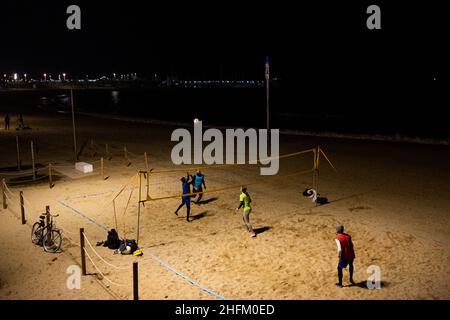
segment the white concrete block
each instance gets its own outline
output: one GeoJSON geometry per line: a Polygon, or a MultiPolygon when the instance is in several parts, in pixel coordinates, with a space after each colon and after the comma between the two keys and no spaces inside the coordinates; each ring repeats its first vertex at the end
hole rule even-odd
{"type": "Polygon", "coordinates": [[[77,162],[75,165],[75,169],[84,173],[94,172],[93,171],[93,165],[85,162],[77,162]]]}

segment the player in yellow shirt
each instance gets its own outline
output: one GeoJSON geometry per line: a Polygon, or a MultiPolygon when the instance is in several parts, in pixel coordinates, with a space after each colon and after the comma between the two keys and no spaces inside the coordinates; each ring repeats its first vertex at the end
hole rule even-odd
{"type": "Polygon", "coordinates": [[[247,188],[243,187],[241,187],[240,202],[240,204],[238,208],[236,208],[236,211],[243,207],[243,219],[248,231],[251,235],[251,237],[256,237],[256,234],[253,229],[251,224],[250,223],[249,216],[252,210],[251,205],[251,200],[250,196],[247,191],[247,188]]]}

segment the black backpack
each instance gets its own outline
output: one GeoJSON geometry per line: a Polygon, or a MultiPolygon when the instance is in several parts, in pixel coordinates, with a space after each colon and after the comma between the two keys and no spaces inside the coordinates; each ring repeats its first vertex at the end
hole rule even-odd
{"type": "Polygon", "coordinates": [[[106,246],[110,249],[118,249],[120,245],[120,242],[118,234],[116,230],[115,229],[111,229],[108,233],[107,240],[104,244],[104,246],[106,246]]]}
{"type": "Polygon", "coordinates": [[[135,240],[131,239],[132,240],[120,240],[119,251],[122,254],[134,254],[132,253],[138,249],[138,248],[137,244],[135,240]],[[130,247],[130,251],[127,251],[126,247],[128,246],[130,247]]]}

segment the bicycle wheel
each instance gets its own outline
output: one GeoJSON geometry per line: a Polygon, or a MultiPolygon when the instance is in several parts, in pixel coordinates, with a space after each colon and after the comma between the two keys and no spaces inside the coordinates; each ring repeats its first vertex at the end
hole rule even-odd
{"type": "Polygon", "coordinates": [[[41,223],[37,222],[33,225],[32,229],[31,236],[32,243],[36,245],[42,245],[42,239],[43,229],[41,225],[41,223]]]}
{"type": "Polygon", "coordinates": [[[62,241],[62,235],[60,230],[56,230],[54,228],[51,232],[50,237],[48,236],[48,232],[45,233],[43,239],[43,246],[45,251],[47,252],[54,253],[59,251],[61,247],[62,241]]]}

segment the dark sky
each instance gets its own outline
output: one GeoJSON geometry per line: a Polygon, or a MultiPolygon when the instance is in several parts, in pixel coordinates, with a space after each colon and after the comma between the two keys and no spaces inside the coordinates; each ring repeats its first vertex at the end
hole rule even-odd
{"type": "Polygon", "coordinates": [[[1,37],[0,72],[65,72],[75,74],[103,72],[174,73],[187,78],[245,77],[263,79],[264,56],[270,54],[272,75],[293,81],[302,78],[314,82],[347,80],[375,82],[382,81],[431,81],[435,77],[444,77],[443,64],[448,36],[448,19],[444,9],[430,1],[415,3],[408,1],[314,1],[310,3],[302,1],[134,1],[25,1],[2,1],[0,16],[1,37]],[[66,28],[66,7],[71,4],[78,4],[82,11],[82,30],[72,32],[66,28]],[[366,9],[369,4],[379,4],[382,12],[382,30],[371,31],[366,28],[366,9]]]}

